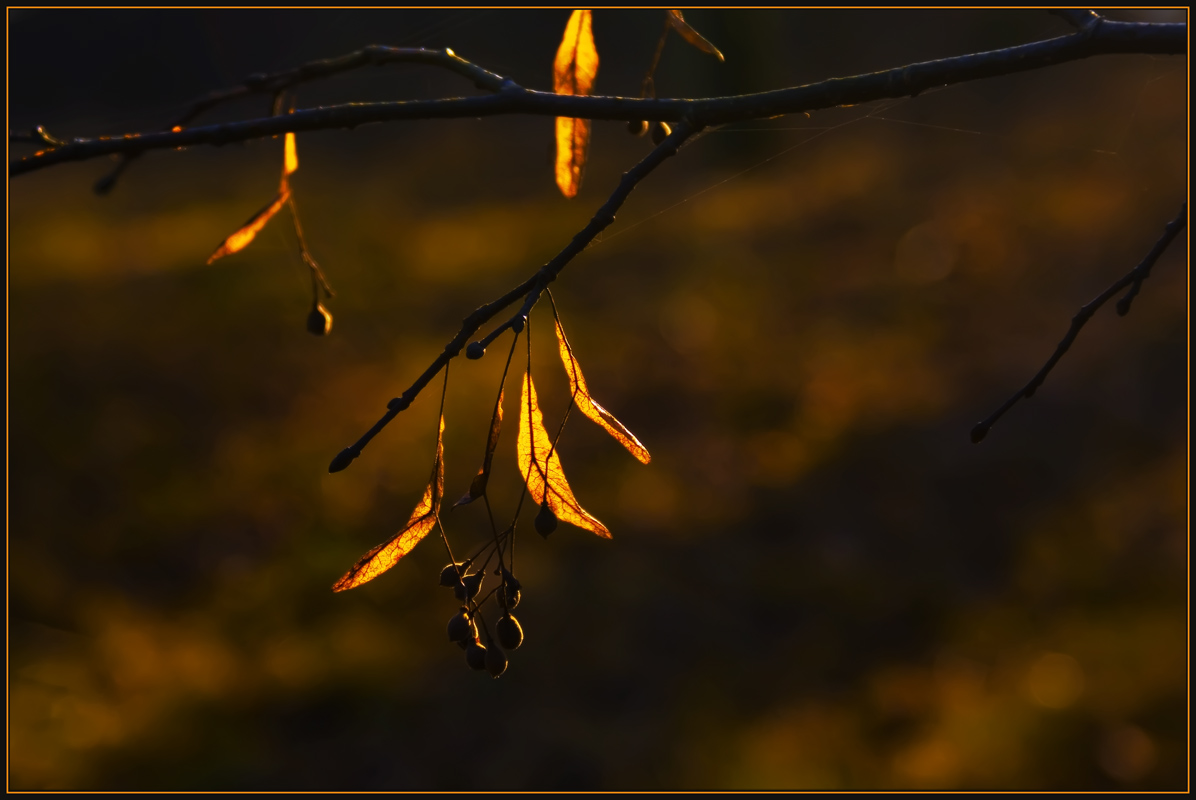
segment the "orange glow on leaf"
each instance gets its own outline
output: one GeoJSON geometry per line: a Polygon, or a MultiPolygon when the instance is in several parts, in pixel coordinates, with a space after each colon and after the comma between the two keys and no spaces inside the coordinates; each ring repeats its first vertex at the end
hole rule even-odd
{"type": "Polygon", "coordinates": [[[530,494],[535,502],[542,505],[545,500],[558,519],[590,531],[604,538],[612,538],[609,530],[598,520],[583,509],[575,498],[565,477],[559,456],[543,424],[543,418],[530,374],[525,373],[521,401],[520,422],[517,446],[519,469],[524,476],[530,494]]]}
{"type": "Polygon", "coordinates": [[[651,459],[649,452],[629,430],[607,410],[593,399],[589,392],[578,362],[566,338],[561,323],[557,319],[556,330],[561,358],[569,378],[570,388],[578,408],[583,414],[605,429],[631,453],[636,459],[645,464],[649,463],[651,459]]]}
{"type": "Polygon", "coordinates": [[[443,444],[444,418],[442,413],[440,419],[436,455],[431,478],[419,503],[414,510],[406,526],[389,540],[375,547],[362,556],[352,568],[332,586],[334,592],[346,591],[366,583],[394,566],[401,558],[409,553],[435,526],[442,498],[444,478],[443,459],[443,444]]]}
{"type": "Polygon", "coordinates": [[[285,137],[284,167],[283,174],[284,179],[295,172],[299,166],[297,154],[295,133],[287,133],[285,137]]]}
{"type": "Polygon", "coordinates": [[[289,197],[289,192],[284,186],[279,193],[269,204],[258,212],[242,227],[225,239],[214,253],[207,259],[208,264],[222,257],[238,252],[248,245],[265,226],[268,222],[284,205],[289,197]]]}
{"type": "Polygon", "coordinates": [[[712,43],[707,40],[685,21],[680,10],[667,10],[668,20],[673,29],[687,42],[701,51],[715,56],[721,61],[725,61],[723,54],[712,43]]]}
{"type": "Polygon", "coordinates": [[[500,389],[500,394],[490,428],[482,467],[471,483],[468,493],[455,503],[453,507],[469,503],[481,497],[485,494],[492,463],[493,456],[498,443],[503,415],[502,405],[504,392],[500,389]]]}
{"type": "MultiPolygon", "coordinates": [[[[569,19],[554,62],[554,92],[563,95],[589,95],[598,69],[599,60],[592,33],[590,10],[575,10],[569,19]]],[[[556,142],[557,148],[555,172],[557,184],[565,198],[573,198],[579,190],[587,158],[591,124],[589,120],[558,117],[556,121],[556,142]]]]}

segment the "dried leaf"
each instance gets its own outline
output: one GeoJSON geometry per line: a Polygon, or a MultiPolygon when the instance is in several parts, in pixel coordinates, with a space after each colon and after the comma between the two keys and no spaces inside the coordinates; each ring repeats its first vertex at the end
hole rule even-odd
{"type": "Polygon", "coordinates": [[[500,394],[492,420],[489,433],[482,467],[471,483],[468,493],[455,503],[453,508],[473,501],[482,497],[485,493],[486,487],[491,469],[493,455],[498,443],[503,415],[503,390],[500,390],[500,394]]]}
{"type": "Polygon", "coordinates": [[[606,538],[612,538],[609,530],[598,520],[583,509],[577,501],[565,477],[559,456],[543,424],[543,418],[530,374],[525,373],[521,400],[520,423],[517,446],[519,466],[533,500],[541,505],[546,502],[557,518],[606,538]]]}
{"type": "Polygon", "coordinates": [[[651,457],[648,451],[629,430],[608,411],[594,400],[590,394],[578,362],[570,347],[559,319],[556,322],[556,330],[561,358],[569,378],[570,388],[578,408],[582,413],[605,429],[631,453],[640,462],[646,464],[650,462],[651,457]]]}
{"type": "Polygon", "coordinates": [[[685,21],[680,10],[668,10],[667,13],[669,22],[675,31],[687,42],[701,51],[715,56],[721,61],[725,61],[723,54],[710,42],[706,39],[685,21]]]}
{"type": "Polygon", "coordinates": [[[297,154],[295,134],[288,132],[285,137],[284,161],[283,176],[284,181],[290,175],[297,171],[299,166],[297,154]]]}
{"type": "Polygon", "coordinates": [[[207,260],[208,264],[222,257],[238,252],[248,245],[270,220],[283,206],[289,198],[289,191],[285,186],[285,175],[284,186],[272,201],[265,207],[256,213],[247,223],[224,240],[218,248],[207,260]]]}
{"type": "MultiPolygon", "coordinates": [[[[599,66],[598,56],[592,33],[590,10],[574,10],[567,25],[554,62],[554,92],[563,95],[589,95],[599,66]]],[[[555,175],[558,186],[566,198],[573,198],[579,190],[587,156],[591,125],[589,120],[558,117],[556,121],[556,141],[557,149],[555,175]]]]}
{"type": "Polygon", "coordinates": [[[333,585],[333,592],[340,592],[360,586],[388,570],[413,549],[435,526],[442,498],[444,478],[443,459],[443,444],[444,418],[442,413],[440,419],[436,455],[431,478],[419,503],[414,510],[406,526],[392,538],[372,549],[362,556],[352,568],[333,585]]]}

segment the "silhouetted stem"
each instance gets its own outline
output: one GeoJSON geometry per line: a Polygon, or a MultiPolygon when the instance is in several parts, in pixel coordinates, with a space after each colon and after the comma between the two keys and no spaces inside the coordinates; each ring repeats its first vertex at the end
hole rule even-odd
{"type": "Polygon", "coordinates": [[[1123,316],[1128,312],[1133,298],[1138,292],[1142,283],[1148,276],[1154,264],[1186,224],[1186,202],[1175,218],[1167,224],[1162,235],[1142,261],[1132,270],[1079,310],[1073,318],[1069,329],[1052,355],[1035,376],[986,419],[974,426],[971,432],[972,443],[978,443],[984,439],[993,425],[1022,398],[1030,398],[1074,342],[1082,328],[1100,307],[1128,285],[1130,290],[1117,305],[1118,314],[1123,316]]]}

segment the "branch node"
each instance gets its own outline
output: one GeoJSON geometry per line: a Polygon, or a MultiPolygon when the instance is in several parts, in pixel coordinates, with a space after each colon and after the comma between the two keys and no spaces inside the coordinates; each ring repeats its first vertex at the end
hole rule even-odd
{"type": "Polygon", "coordinates": [[[387,405],[388,410],[398,412],[405,410],[410,406],[410,400],[404,395],[390,400],[387,405]]]}

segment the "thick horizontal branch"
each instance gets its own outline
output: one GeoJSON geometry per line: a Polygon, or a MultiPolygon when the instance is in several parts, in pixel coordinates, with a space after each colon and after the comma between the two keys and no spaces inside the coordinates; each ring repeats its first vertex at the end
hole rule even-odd
{"type": "Polygon", "coordinates": [[[458,332],[437,357],[404,393],[388,403],[386,412],[357,442],[341,451],[330,463],[329,472],[338,472],[349,466],[362,450],[397,414],[406,409],[420,392],[450,360],[458,355],[472,336],[488,321],[519,298],[524,296],[524,302],[515,314],[484,340],[488,344],[499,333],[509,328],[521,330],[527,316],[547,286],[554,280],[570,261],[584,250],[600,232],[614,222],[616,213],[636,186],[664,161],[676,153],[680,146],[699,129],[681,122],[667,138],[642,160],[623,175],[616,189],[583,229],[553,258],[531,276],[499,298],[477,309],[464,319],[458,332]]]}
{"type": "Polygon", "coordinates": [[[986,419],[974,426],[970,435],[973,443],[978,443],[985,438],[995,423],[1021,399],[1030,398],[1043,383],[1051,371],[1069,349],[1086,323],[1105,303],[1128,286],[1130,291],[1117,303],[1117,312],[1121,317],[1128,313],[1132,301],[1158,259],[1186,225],[1187,217],[1187,207],[1185,202],[1176,217],[1166,225],[1163,233],[1148,253],[1138,265],[1079,310],[1073,318],[1070,327],[1052,355],[1035,376],[986,419]]]}
{"type": "Polygon", "coordinates": [[[890,70],[757,94],[701,99],[642,99],[596,96],[566,96],[524,89],[510,80],[499,82],[497,92],[491,96],[417,101],[348,104],[297,111],[284,116],[150,134],[128,134],[123,137],[75,140],[61,147],[53,147],[10,163],[11,177],[56,164],[114,154],[129,154],[201,144],[219,145],[295,132],[348,128],[370,123],[419,119],[455,118],[518,114],[616,120],[678,121],[687,119],[700,127],[915,95],[930,88],[1017,73],[1103,54],[1184,54],[1187,47],[1187,24],[1114,22],[1102,19],[1071,35],[1002,49],[914,64],[890,70]]]}

